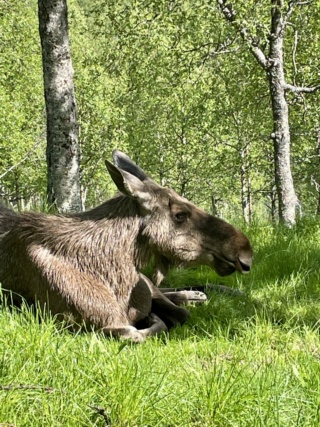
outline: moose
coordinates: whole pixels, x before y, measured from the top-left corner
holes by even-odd
[[[112,163],[105,160],[106,168],[120,193],[99,206],[85,212],[63,215],[32,212],[18,213],[0,204],[0,280],[4,291],[9,292],[14,300],[17,295],[31,304],[36,302],[40,308],[48,308],[53,315],[70,320],[75,324],[100,330],[105,335],[130,339],[135,342],[140,342],[188,319],[189,311],[180,304],[185,300],[202,300],[207,297],[199,291],[183,291],[179,299],[179,292],[163,292],[159,286],[170,267],[208,265],[223,277],[234,272],[246,273],[250,271],[252,263],[252,250],[249,240],[242,232],[223,220],[205,212],[171,189],[160,186],[124,153],[114,150]],[[154,259],[155,268],[152,281],[140,271]]]

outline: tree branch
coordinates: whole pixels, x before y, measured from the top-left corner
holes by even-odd
[[[295,6],[300,6],[309,5],[313,2],[311,1],[305,1],[291,0],[290,2],[289,0],[287,12],[283,20],[282,26],[281,29],[282,33],[284,31],[289,21],[291,15],[293,11]]]
[[[311,185],[312,183],[315,187],[317,192],[319,192],[320,188],[320,185],[312,175],[311,178]]]
[[[23,163],[28,159],[30,158],[30,156],[35,150],[37,148],[38,142],[36,142],[33,146],[27,153],[20,161],[13,165],[9,168],[3,173],[0,176],[0,180],[3,178],[9,173],[17,167],[21,165]]]
[[[294,41],[292,51],[292,55],[293,73],[293,80],[295,86],[296,84],[297,67],[296,65],[296,53],[298,41],[298,33],[296,29],[294,32]]]
[[[294,6],[297,5],[297,1],[293,0],[291,1],[289,1],[288,6],[287,12],[283,20],[281,28],[281,32],[283,33],[287,25],[291,15],[294,9]]]
[[[236,30],[241,36],[244,41],[248,44],[253,55],[256,59],[261,67],[266,70],[268,67],[268,62],[266,57],[264,53],[260,48],[257,43],[249,33],[245,27],[238,23],[236,17],[236,13],[231,4],[227,4],[227,0],[216,0],[226,20],[232,25],[233,25]]]
[[[313,87],[304,87],[292,85],[285,83],[284,86],[284,90],[289,91],[289,90],[295,93],[313,93],[320,89],[320,84]]]

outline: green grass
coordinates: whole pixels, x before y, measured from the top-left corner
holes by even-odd
[[[320,426],[320,340],[319,336],[320,290],[320,223],[304,222],[291,230],[256,225],[247,231],[255,250],[254,266],[251,275],[219,278],[207,268],[185,271],[172,271],[167,280],[174,286],[217,282],[238,288],[245,292],[245,296],[239,297],[211,293],[207,305],[191,307],[192,316],[188,323],[161,336],[136,345],[105,338],[96,333],[71,334],[49,316],[40,319],[24,307],[20,310],[10,310],[4,305],[0,312],[0,422],[15,426],[49,427],[84,427],[97,426],[136,427],[215,426],[219,427],[300,426]]]

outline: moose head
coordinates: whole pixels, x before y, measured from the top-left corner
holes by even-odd
[[[212,216],[177,194],[174,190],[160,186],[156,183],[138,166],[126,155],[117,150],[113,152],[114,165],[106,160],[106,165],[110,174],[118,189],[121,193],[135,200],[137,204],[141,218],[141,236],[147,239],[153,250],[174,264],[183,266],[206,265],[210,266],[221,276],[225,276],[237,271],[241,273],[249,273],[252,263],[252,249],[248,238],[240,231],[222,219]]]

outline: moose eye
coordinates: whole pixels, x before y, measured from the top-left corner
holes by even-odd
[[[176,212],[174,215],[174,219],[176,223],[180,223],[179,224],[184,222],[188,217],[188,213],[183,211],[179,211],[181,212]]]

